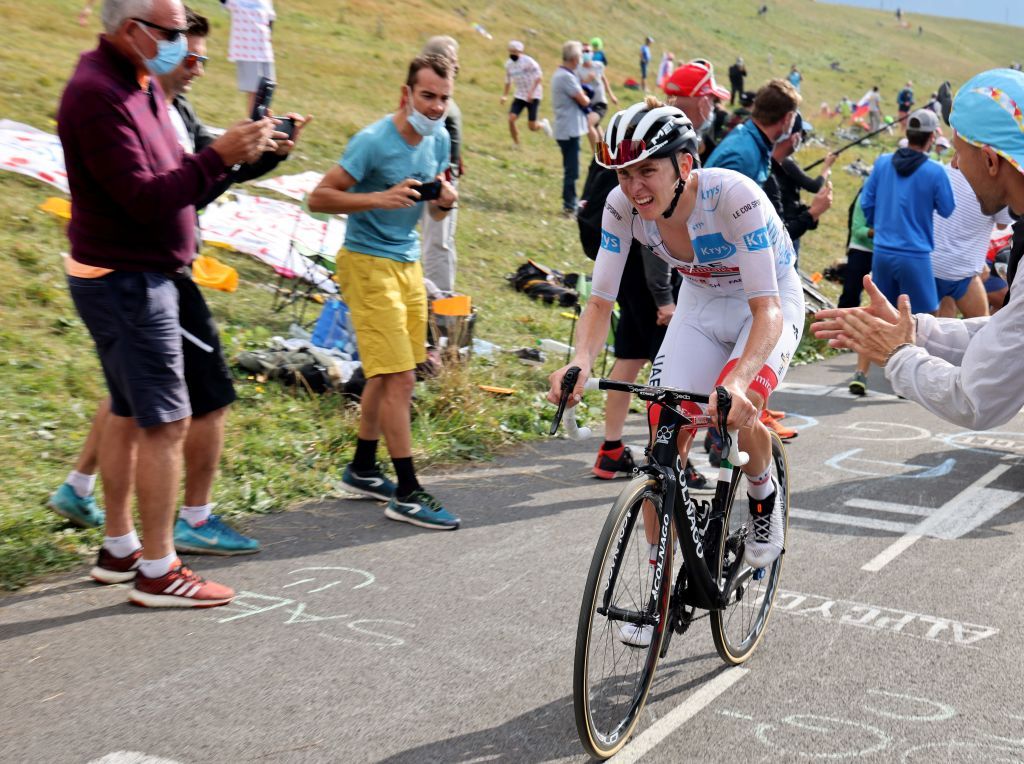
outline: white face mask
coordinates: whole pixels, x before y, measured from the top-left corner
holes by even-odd
[[[408,95],[410,112],[408,116],[409,123],[418,134],[424,137],[428,137],[437,134],[444,124],[444,113],[436,119],[431,119],[417,110],[413,106],[411,89]]]

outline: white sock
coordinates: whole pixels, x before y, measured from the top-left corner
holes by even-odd
[[[132,530],[131,532],[125,535],[116,537],[104,537],[103,547],[115,557],[122,558],[129,556],[141,547],[136,531]]]
[[[182,506],[178,515],[187,522],[193,528],[205,523],[209,518],[216,503],[210,503],[200,506]]]
[[[749,497],[755,500],[760,501],[768,498],[775,489],[774,481],[771,478],[771,462],[765,471],[759,475],[755,476],[747,476],[748,487],[747,491]]]
[[[159,578],[170,572],[172,565],[177,559],[177,554],[173,552],[162,558],[154,560],[142,559],[140,564],[139,571],[142,575],[148,578]]]
[[[75,493],[80,498],[84,498],[93,493],[96,481],[96,474],[89,475],[72,470],[69,474],[65,482],[71,486]]]

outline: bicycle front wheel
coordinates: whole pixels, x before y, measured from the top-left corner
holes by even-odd
[[[604,525],[590,567],[579,618],[574,667],[574,701],[576,722],[580,739],[588,753],[602,760],[621,750],[635,727],[652,683],[666,629],[671,583],[673,541],[670,521],[662,522],[662,493],[655,480],[642,475],[632,480],[616,500]],[[664,544],[660,544],[661,523],[666,526]]]
[[[729,599],[725,609],[711,612],[711,625],[714,642],[719,655],[725,662],[735,665],[745,662],[751,655],[763,636],[777,593],[784,555],[780,555],[768,568],[755,570],[744,564],[742,557],[743,544],[752,531],[742,480],[732,495],[734,501],[726,508],[723,523],[724,532],[719,545],[718,572],[719,585],[732,581]],[[783,445],[777,434],[772,433],[772,475],[783,498],[776,510],[783,512],[785,535],[788,539],[789,502],[788,463]]]

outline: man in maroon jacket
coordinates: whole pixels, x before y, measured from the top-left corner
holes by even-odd
[[[140,427],[134,477],[145,548],[141,547],[128,512],[109,512],[104,543],[91,575],[105,584],[135,580],[128,599],[140,605],[164,607],[217,606],[232,601],[232,589],[200,578],[178,560],[173,547],[172,528],[182,463],[182,446],[192,412],[184,380],[176,278],[195,255],[195,207],[235,164],[256,160],[264,150],[274,149],[272,119],[237,124],[202,151],[186,157],[176,138],[156,76],[175,69],[187,52],[184,8],[179,0],[105,0],[102,16],[104,30],[96,50],[83,54],[61,100],[57,118],[72,197],[68,280],[72,298],[96,345],[112,401],[110,418],[104,430],[100,470],[105,479],[129,473],[132,428]]]

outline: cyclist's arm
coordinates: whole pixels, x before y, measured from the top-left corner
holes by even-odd
[[[956,328],[953,320],[938,321],[929,316],[918,316],[918,347],[907,347],[894,354],[885,367],[885,374],[897,393],[920,404],[936,415],[954,424],[976,430],[993,428],[1006,423],[1024,407],[1024,386],[1020,382],[1024,367],[1024,293],[1012,292],[1009,304],[988,319],[974,319],[958,322],[966,327]],[[953,349],[963,347],[958,366],[928,352],[940,349],[940,341],[947,351],[946,358],[954,357]]]

